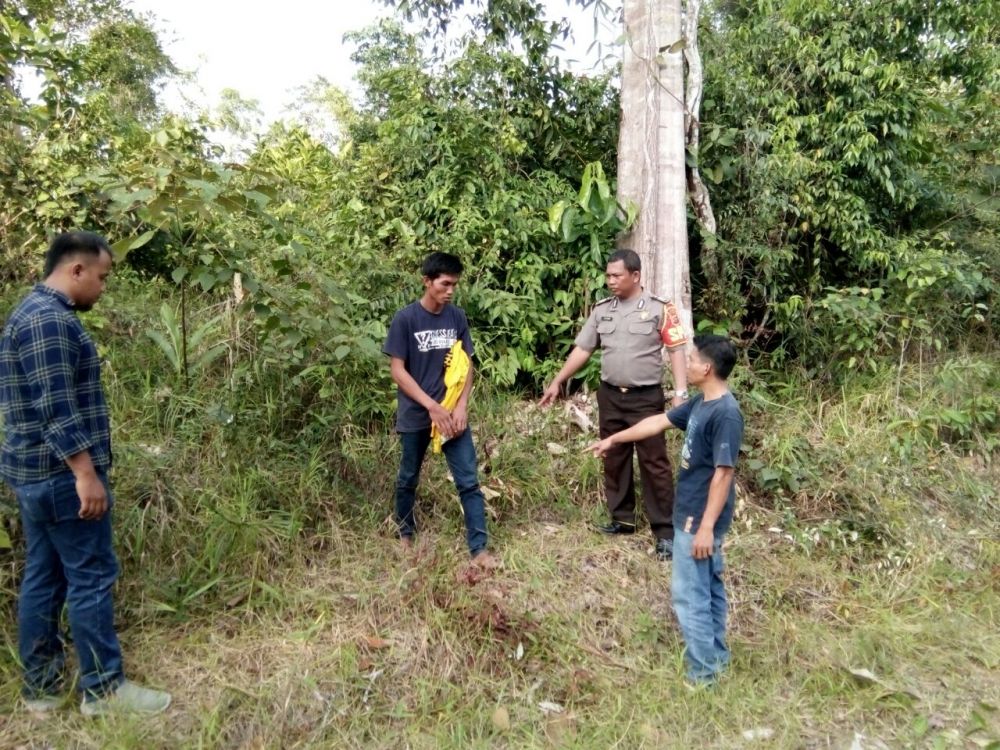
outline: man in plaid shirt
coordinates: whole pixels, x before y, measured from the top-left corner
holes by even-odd
[[[24,672],[26,706],[33,711],[48,711],[62,705],[64,653],[58,622],[65,602],[79,663],[83,714],[92,715],[118,710],[158,713],[169,705],[170,694],[137,686],[124,678],[121,652],[113,621],[112,587],[119,571],[112,546],[110,509],[113,500],[107,476],[112,460],[108,409],[100,379],[100,362],[97,350],[75,313],[89,310],[102,295],[113,264],[107,240],[90,232],[69,232],[55,238],[46,254],[44,283],[37,284],[8,317],[0,337],[0,411],[3,417],[4,440],[0,452],[0,474],[13,487],[20,509],[26,549],[26,560],[18,606],[19,654]]]

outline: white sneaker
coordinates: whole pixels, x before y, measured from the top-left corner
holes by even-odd
[[[171,695],[166,692],[143,687],[125,679],[114,691],[101,698],[93,699],[89,701],[85,700],[81,703],[81,712],[87,716],[95,716],[111,713],[134,713],[157,714],[167,709],[171,702]]]

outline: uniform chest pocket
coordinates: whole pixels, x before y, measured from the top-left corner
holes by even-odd
[[[597,330],[598,334],[602,335],[606,335],[610,334],[614,332],[616,328],[616,323],[613,321],[599,321],[597,325]]]
[[[628,323],[628,332],[632,334],[643,335],[648,335],[654,332],[655,328],[655,322],[652,320],[647,320],[645,321],[633,321]]]

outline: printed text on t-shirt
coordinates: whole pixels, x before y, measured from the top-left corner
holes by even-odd
[[[414,332],[419,352],[424,352],[441,349],[450,349],[457,338],[457,330],[453,328],[448,329],[442,329],[418,331]]]

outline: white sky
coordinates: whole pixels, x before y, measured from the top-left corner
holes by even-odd
[[[393,11],[378,0],[284,0],[267,6],[242,0],[129,0],[133,10],[153,15],[164,49],[181,69],[195,73],[196,82],[179,90],[174,85],[165,92],[165,102],[170,109],[182,109],[185,96],[198,107],[217,105],[222,89],[235,88],[243,98],[257,100],[267,120],[275,119],[294,98],[294,90],[320,75],[347,91],[356,92],[353,65],[350,60],[352,46],[343,42],[344,33],[361,29]],[[570,16],[579,41],[567,50],[567,57],[590,61],[573,67],[579,70],[591,69],[597,56],[585,53],[593,38],[594,11],[580,11],[563,0],[544,0],[553,17]],[[600,36],[604,44],[612,44],[619,30],[610,28]]]

